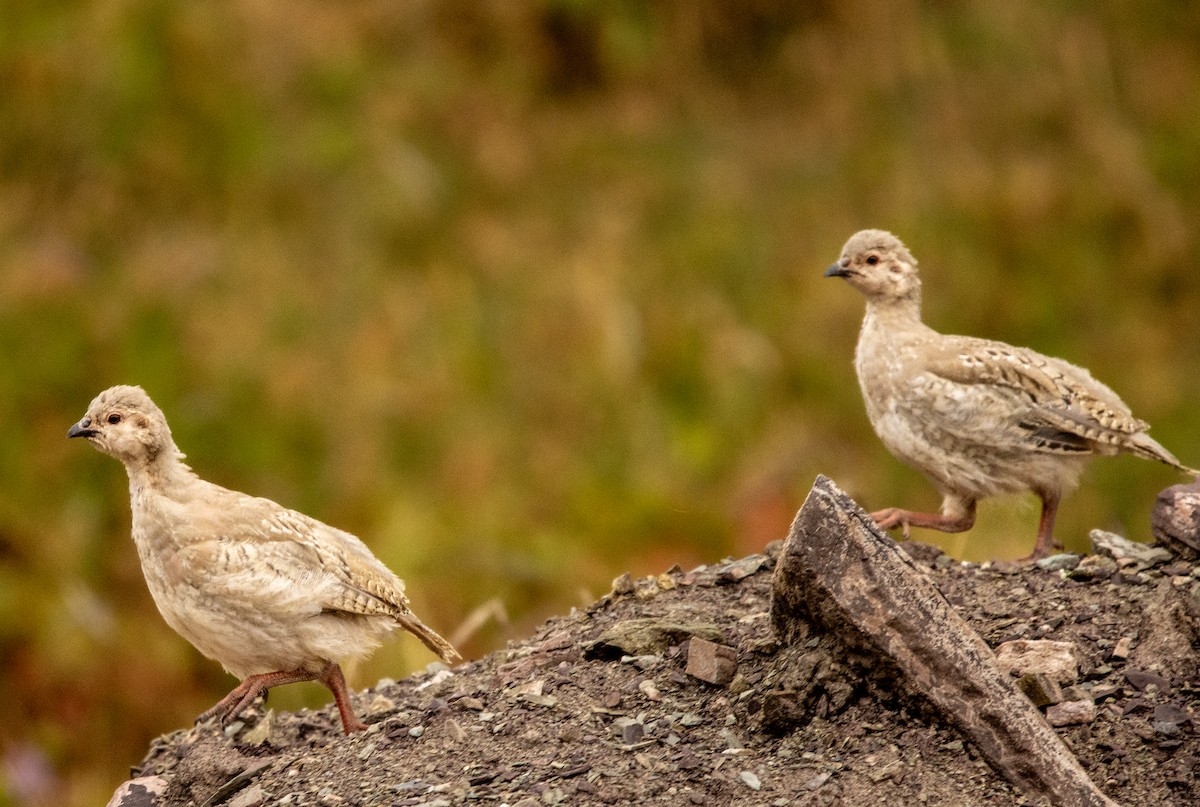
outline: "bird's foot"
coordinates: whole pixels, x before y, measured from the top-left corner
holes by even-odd
[[[314,680],[319,675],[302,669],[287,671],[279,671],[249,676],[243,680],[227,695],[219,702],[196,718],[197,726],[215,718],[221,726],[225,726],[244,710],[257,698],[273,687],[285,684]]]
[[[889,508],[871,513],[871,517],[882,530],[889,530],[900,526],[905,539],[910,538],[910,527],[926,528],[951,533],[962,532],[970,529],[974,522],[974,507],[964,516],[951,516],[918,512],[897,508]]]
[[[910,539],[910,526],[908,518],[911,512],[898,508],[888,508],[870,514],[872,518],[880,529],[887,531],[898,527],[902,528],[902,534],[905,540]]]

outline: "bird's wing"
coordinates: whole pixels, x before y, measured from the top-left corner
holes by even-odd
[[[1029,350],[987,340],[964,337],[948,337],[927,354],[926,371],[938,377],[959,384],[985,387],[1007,392],[1016,405],[1012,410],[1018,426],[1027,432],[1033,445],[1041,450],[1070,453],[1090,451],[1092,443],[1121,444],[1130,436],[1146,431],[1147,424],[1133,416],[1129,409],[1113,391],[1079,367]]]
[[[207,539],[187,547],[195,562],[202,562],[219,571],[218,577],[247,591],[288,589],[288,599],[309,599],[315,611],[340,611],[354,614],[394,616],[410,612],[402,582],[356,537],[266,499],[237,494],[227,498],[219,512],[203,526]]]

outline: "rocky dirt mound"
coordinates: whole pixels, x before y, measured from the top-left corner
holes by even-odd
[[[771,576],[780,550],[774,544],[765,554],[640,580],[617,579],[613,591],[586,610],[551,620],[531,639],[452,670],[432,670],[399,682],[385,682],[356,696],[356,709],[371,725],[367,732],[343,737],[333,710],[281,714],[252,709],[224,732],[206,725],[157,740],[123,795],[125,805],[437,805],[670,804],[798,805],[869,804],[1006,805],[1030,803],[983,760],[974,745],[921,701],[882,680],[844,682],[842,699],[816,704],[812,714],[794,723],[763,718],[771,668],[780,651],[771,630]],[[1200,799],[1196,777],[1200,746],[1200,683],[1195,616],[1200,595],[1200,567],[1169,557],[1058,556],[1043,564],[1008,568],[960,563],[928,547],[909,543],[907,552],[976,631],[993,647],[1016,639],[1069,642],[1078,669],[1059,682],[1029,675],[1028,689],[1062,725],[1056,730],[1098,787],[1122,805],[1195,805]]]

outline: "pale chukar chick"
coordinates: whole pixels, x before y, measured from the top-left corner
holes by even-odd
[[[1031,491],[1040,497],[1043,507],[1032,558],[1044,557],[1054,547],[1053,524],[1062,494],[1074,487],[1087,461],[1095,454],[1114,455],[1123,452],[1163,462],[1183,472],[1197,474],[1145,433],[1149,425],[1133,416],[1121,399],[1084,369],[1034,351],[984,339],[940,334],[921,322],[917,262],[899,238],[882,230],[864,230],[853,235],[825,277],[842,277],[866,297],[866,311],[855,355],[855,367],[871,424],[886,447],[899,459],[924,473],[944,496],[941,515],[891,508],[871,514],[883,529],[920,527],[956,533],[970,529],[975,521],[976,501],[992,495]]]
[[[115,386],[99,394],[66,436],[83,438],[124,463],[130,482],[133,538],[150,593],[165,621],[202,653],[242,680],[240,684],[196,722],[215,717],[225,724],[272,686],[316,679],[332,690],[346,734],[367,728],[354,714],[338,659],[358,657],[377,647],[385,635],[398,628],[406,629],[449,664],[461,658],[454,648],[411,613],[403,584],[358,538],[268,500],[232,491],[200,479],[184,462],[162,412],[139,386]]]

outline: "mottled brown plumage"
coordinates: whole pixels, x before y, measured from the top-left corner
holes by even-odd
[[[976,501],[996,494],[1032,491],[1042,499],[1043,511],[1033,557],[1046,555],[1053,546],[1053,520],[1062,494],[1074,487],[1089,457],[1124,452],[1165,463],[1185,473],[1197,474],[1146,434],[1147,424],[1136,418],[1112,390],[1069,362],[995,341],[936,333],[920,320],[920,286],[916,260],[898,238],[881,230],[864,230],[851,237],[825,276],[843,277],[866,297],[867,307],[854,361],[870,421],[883,443],[895,456],[926,474],[944,496],[941,515],[892,508],[871,514],[883,528],[919,526],[957,533],[974,524]]]
[[[382,564],[358,538],[268,500],[236,492],[202,480],[184,462],[161,411],[140,387],[116,386],[103,392],[92,401],[84,418],[72,426],[67,437],[84,437],[100,450],[122,460],[130,480],[133,536],[149,591],[166,622],[205,655],[216,660],[243,682],[202,717],[228,721],[273,685],[318,679],[333,691],[346,733],[366,727],[354,716],[338,660],[362,655],[378,646],[383,637],[398,627],[409,631],[448,663],[460,659],[453,647],[425,625],[411,612],[402,581]]]

